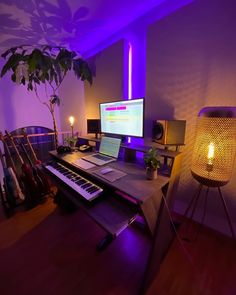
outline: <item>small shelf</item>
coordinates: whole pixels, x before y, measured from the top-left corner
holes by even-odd
[[[133,205],[127,203],[127,201],[119,197],[117,197],[114,191],[107,191],[96,199],[91,202],[88,202],[81,197],[68,186],[51,174],[56,180],[57,186],[60,192],[68,198],[77,206],[82,209],[100,226],[108,233],[115,237],[120,233],[135,220],[138,214],[138,208],[135,204]]]

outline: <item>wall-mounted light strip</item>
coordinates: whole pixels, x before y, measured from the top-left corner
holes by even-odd
[[[128,56],[128,98],[129,100],[132,99],[132,47],[130,43],[129,42],[129,47],[128,51],[129,49]]]
[[[130,43],[129,42],[128,51],[128,100],[132,99],[132,47]],[[128,144],[131,143],[131,137],[128,137],[127,140]]]

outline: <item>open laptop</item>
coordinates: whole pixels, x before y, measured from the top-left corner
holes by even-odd
[[[102,137],[101,140],[99,150],[99,152],[94,154],[82,157],[82,159],[90,162],[96,165],[101,166],[106,164],[117,160],[119,152],[121,141],[121,139],[108,137]]]

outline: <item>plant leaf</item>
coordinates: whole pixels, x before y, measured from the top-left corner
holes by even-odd
[[[16,52],[17,48],[18,47],[15,47],[11,48],[4,52],[1,56],[1,57],[6,58],[8,54],[12,53],[13,54]]]
[[[22,56],[19,54],[13,54],[8,60],[2,69],[1,73],[1,77],[3,77],[6,73],[8,70],[12,69],[13,72],[18,65],[21,60],[22,62]]]

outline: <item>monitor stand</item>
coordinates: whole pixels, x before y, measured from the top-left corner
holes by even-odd
[[[126,136],[121,136],[121,141],[123,145],[130,145],[130,143],[128,141],[128,137]]]

